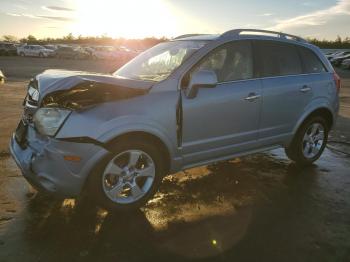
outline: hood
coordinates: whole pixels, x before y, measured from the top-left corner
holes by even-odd
[[[37,76],[36,79],[40,95],[39,104],[43,103],[45,104],[55,102],[55,103],[66,104],[77,103],[81,105],[98,103],[130,97],[147,93],[154,83],[147,81],[142,81],[120,78],[110,75],[77,71],[55,70],[47,70]],[[83,99],[84,103],[80,104]]]

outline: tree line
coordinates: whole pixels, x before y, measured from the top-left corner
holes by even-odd
[[[149,37],[141,39],[113,38],[105,35],[99,36],[80,36],[76,37],[71,34],[67,34],[69,35],[59,38],[54,38],[48,37],[39,39],[32,35],[28,35],[27,37],[18,39],[14,36],[10,35],[4,35],[2,38],[3,41],[12,42],[18,42],[20,43],[44,45],[47,44],[66,44],[89,45],[105,45],[120,46],[124,46],[135,49],[144,49],[155,45],[168,39],[164,37],[163,38]]]
[[[150,37],[142,39],[113,38],[105,35],[99,36],[81,36],[75,37],[72,33],[60,38],[50,38],[50,37],[38,39],[34,36],[30,35],[24,38],[18,39],[14,36],[10,35],[4,35],[2,38],[3,41],[13,42],[17,42],[31,44],[67,44],[90,45],[109,45],[124,46],[135,49],[142,49],[147,48],[164,41],[169,40],[165,37],[161,38]],[[341,38],[339,35],[335,40],[321,40],[314,38],[308,38],[307,40],[311,43],[321,48],[332,49],[350,49],[350,37]]]

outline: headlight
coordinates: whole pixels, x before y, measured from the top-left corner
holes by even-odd
[[[57,133],[58,130],[64,122],[71,112],[70,110],[55,108],[39,108],[34,115],[33,119],[35,127],[37,131],[44,135],[53,136]]]
[[[28,91],[28,93],[30,96],[34,101],[38,101],[39,99],[39,91],[33,87],[31,86],[29,86]]]

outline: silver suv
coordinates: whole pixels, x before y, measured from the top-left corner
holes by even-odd
[[[160,44],[141,54],[111,75],[55,70],[48,70],[35,77],[28,85],[28,93],[24,101],[24,114],[10,142],[11,153],[26,179],[37,188],[62,197],[77,197],[83,193],[99,204],[109,209],[131,209],[143,205],[156,191],[164,175],[189,168],[283,146],[289,158],[300,164],[310,164],[319,158],[325,147],[329,131],[335,122],[339,106],[338,96],[340,80],[331,65],[318,48],[295,36],[269,31],[241,29],[229,31],[221,35],[185,35]]]

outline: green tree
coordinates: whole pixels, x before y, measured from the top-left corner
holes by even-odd
[[[16,42],[17,41],[17,37],[16,37],[12,35],[4,35],[1,37],[5,40],[3,41],[12,42]]]

